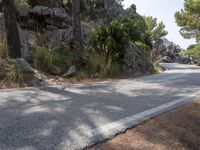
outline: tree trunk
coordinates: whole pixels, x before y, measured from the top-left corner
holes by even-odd
[[[83,52],[83,48],[82,35],[81,28],[80,13],[80,0],[72,0],[72,7],[73,23],[73,47],[76,52],[79,56],[81,56]]]
[[[3,10],[5,22],[6,34],[7,47],[8,51],[8,56],[11,58],[17,58],[21,57],[20,45],[20,41],[18,29],[16,19],[16,10],[14,2],[14,0],[3,0]]]
[[[2,12],[2,1],[0,0],[0,12]]]

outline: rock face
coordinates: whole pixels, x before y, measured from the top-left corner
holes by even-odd
[[[149,61],[147,58],[143,49],[141,49],[138,47],[132,42],[130,42],[129,46],[126,50],[125,58],[124,61],[125,65],[124,66],[124,71],[125,71],[136,74],[140,75],[139,74],[151,73],[155,71],[153,66]]]
[[[42,39],[38,38],[38,32],[44,36],[47,47],[53,49],[58,47],[62,42],[69,46],[72,40],[72,20],[70,15],[67,10],[71,8],[65,8],[60,4],[61,0],[28,0],[28,2],[31,6],[31,8],[18,8],[18,19],[21,45],[24,45],[21,47],[23,54],[23,59],[27,57],[32,53],[30,47],[38,46]],[[116,19],[120,17],[125,16],[132,14],[140,16],[136,11],[136,7],[134,4],[126,10],[115,0],[100,0],[97,5],[95,0],[95,2],[91,0],[84,0],[83,3],[83,8],[82,19],[83,21],[82,30],[84,41],[88,41],[87,40],[93,28],[97,27],[104,24],[107,24]],[[124,69],[128,72],[138,74],[150,72],[154,71],[153,67],[147,59],[145,55],[144,51],[137,47],[134,43],[130,43],[130,45],[127,49],[124,62],[125,62]],[[67,77],[73,76],[76,73],[77,69],[74,65],[67,72],[64,76]],[[60,70],[56,65],[53,69],[53,74],[61,74]],[[2,26],[0,21],[0,35],[4,35],[1,32],[6,30],[1,29]],[[0,20],[1,21],[1,16]]]
[[[34,70],[24,59],[18,58],[17,57],[16,62],[20,67],[23,71],[24,73],[28,73],[32,74],[36,72]]]
[[[170,63],[190,63],[189,58],[185,58],[180,55],[180,52],[183,51],[179,45],[175,44],[174,43],[169,41],[165,38],[164,38],[160,40],[157,50],[158,51],[157,53],[161,55],[161,60],[160,60],[161,62]]]
[[[0,78],[1,80],[6,79],[6,75],[12,70],[10,70],[14,64],[15,64],[21,68],[23,74],[24,82],[28,83],[29,85],[36,86],[47,86],[48,84],[47,85],[48,80],[46,76],[40,73],[36,70],[31,67],[24,59],[19,58],[17,59],[0,59]]]
[[[68,78],[73,76],[73,74],[74,76],[77,70],[76,66],[71,66],[63,76],[64,77]]]

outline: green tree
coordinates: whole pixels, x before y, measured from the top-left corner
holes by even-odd
[[[197,42],[200,42],[200,0],[185,0],[184,5],[184,9],[175,13],[175,17],[177,25],[181,27],[180,32],[183,37],[187,39],[195,38]]]
[[[167,35],[169,33],[165,30],[165,26],[163,22],[158,23],[156,18],[154,18],[151,16],[144,16],[144,19],[147,26],[147,30],[146,31],[147,35],[151,38],[151,40],[155,42],[159,40],[161,40],[159,39]]]
[[[153,16],[144,16],[144,19],[147,27],[146,32],[146,33],[149,37],[152,43],[153,47],[149,55],[149,59],[152,64],[157,65],[162,57],[162,56],[163,50],[162,52],[159,48],[161,38],[162,38],[168,34],[169,33],[165,30],[165,26],[163,22],[158,23],[157,19],[152,17]]]

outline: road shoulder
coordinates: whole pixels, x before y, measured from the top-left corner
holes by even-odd
[[[113,139],[104,143],[97,145],[89,150],[98,150],[102,149],[107,150],[112,150],[135,149],[143,149],[156,150],[161,149],[165,150],[170,149],[198,149],[200,145],[200,99],[192,102],[182,107],[169,112],[165,113],[146,122],[132,129],[128,130],[123,134],[119,135]]]

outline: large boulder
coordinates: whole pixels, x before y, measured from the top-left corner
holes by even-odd
[[[18,29],[19,33],[20,41],[21,54],[22,58],[26,59],[30,57],[31,55],[31,51],[29,43],[27,37],[25,33],[18,24]]]
[[[35,6],[34,8],[30,10],[29,15],[30,13],[31,18],[34,18],[35,20],[42,21],[46,24],[49,25],[53,25],[59,28],[66,28],[72,25],[72,21],[70,16],[67,14],[65,9],[63,8],[57,7],[51,8],[44,6]]]
[[[147,58],[147,56],[145,54],[144,50],[140,48],[135,44],[132,42],[130,42],[128,48],[126,50],[124,61],[125,65],[124,66],[124,71],[126,71],[130,73],[132,73],[136,75],[141,74],[150,73],[154,72],[154,68],[152,64],[151,64]]]
[[[35,72],[35,71],[30,65],[30,64],[23,59],[19,58],[18,59],[17,57],[16,62],[20,67],[24,73],[30,74],[34,74]]]
[[[75,66],[71,66],[63,76],[63,77],[68,78],[74,76],[77,71],[77,67]]]
[[[190,58],[187,58],[180,55],[180,52],[184,50],[178,45],[170,41],[165,38],[164,38],[162,39],[157,43],[155,43],[154,47],[153,45],[155,53],[161,57],[160,62],[171,63],[184,63],[184,64],[186,63],[190,63]]]

